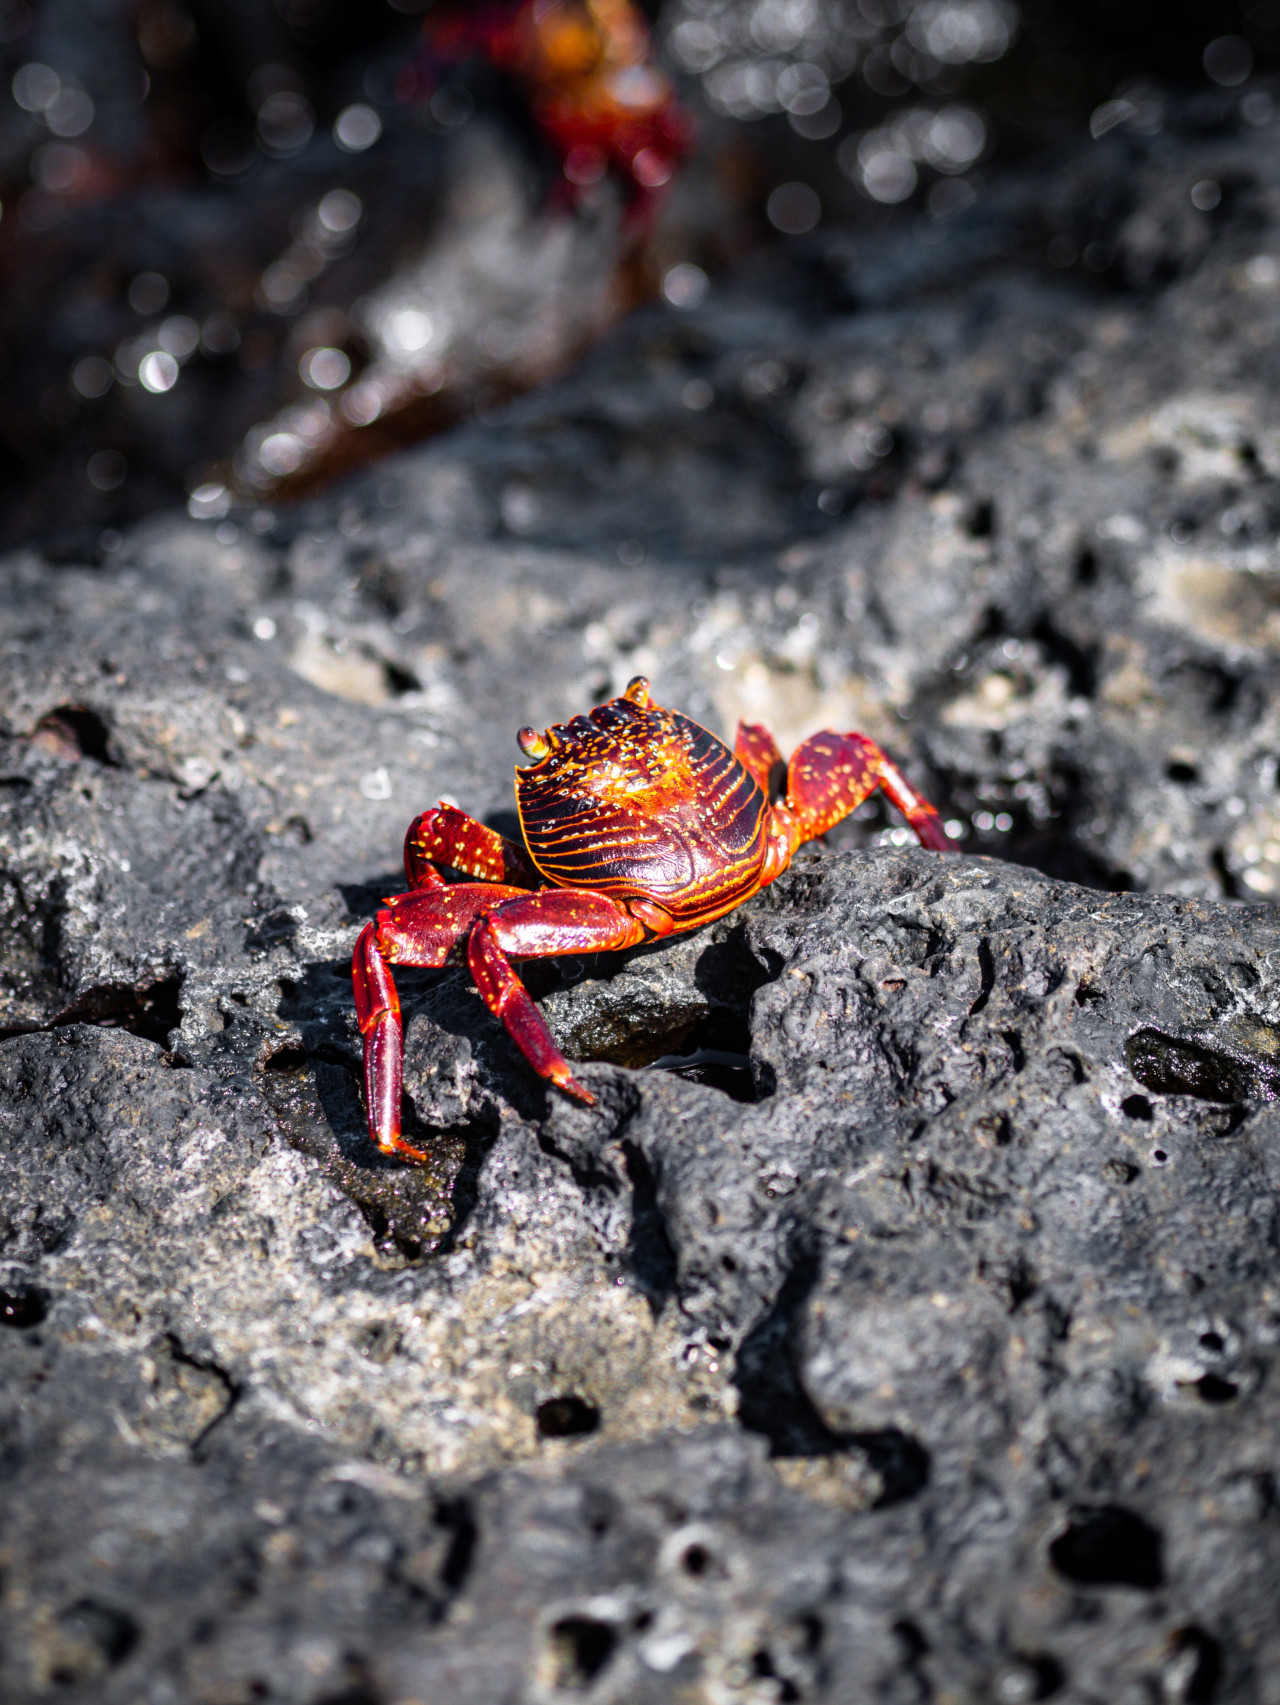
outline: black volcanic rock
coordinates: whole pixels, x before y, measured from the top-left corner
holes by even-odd
[[[29,550],[0,563],[0,1029],[0,1691],[7,1701],[437,1701],[1266,1700],[1276,1666],[1276,1179],[1280,1014],[1275,735],[1280,205],[1273,130],[1219,116],[1148,140],[1112,136],[1043,183],[1010,183],[967,217],[858,254],[834,237],[776,271],[730,281],[693,314],[643,313],[567,381],[295,511],[250,511],[214,526],[163,515],[64,561]],[[664,699],[727,731],[738,714],[773,722],[787,747],[822,722],[878,736],[942,805],[963,857],[921,853],[875,804],[737,913],[701,933],[627,954],[529,967],[529,983],[598,1103],[587,1110],[544,1089],[458,972],[405,974],[407,1129],[434,1157],[424,1169],[384,1160],[364,1137],[348,959],[360,923],[395,889],[404,826],[439,793],[509,829],[514,728],[577,712],[641,671]],[[1118,184],[1113,269],[1088,288],[1039,270],[1045,206],[1070,230],[1108,175]],[[1230,189],[1207,215],[1188,196],[1209,179]]]

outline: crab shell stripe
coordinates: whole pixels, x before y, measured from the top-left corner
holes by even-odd
[[[683,928],[722,914],[753,889],[764,861],[769,804],[754,778],[713,734],[682,715],[654,705],[642,710],[615,700],[555,731],[552,757],[517,773],[517,801],[526,844],[534,864],[555,886],[582,886],[620,898],[649,897],[660,903]]]

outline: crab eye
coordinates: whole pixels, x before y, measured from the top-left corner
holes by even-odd
[[[531,727],[524,727],[517,732],[517,742],[521,750],[528,756],[535,759],[542,759],[549,754],[551,747],[544,736]]]
[[[636,676],[629,681],[623,695],[625,699],[643,709],[648,706],[650,699],[650,685],[648,679],[643,676]]]

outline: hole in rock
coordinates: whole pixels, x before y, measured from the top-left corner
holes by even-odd
[[[1063,668],[1067,674],[1070,690],[1073,696],[1089,699],[1095,696],[1098,683],[1098,648],[1092,645],[1082,646],[1060,629],[1047,617],[1042,617],[1033,630],[1033,636],[1040,644],[1049,662]]]
[[[915,1439],[895,1427],[872,1432],[849,1435],[847,1443],[861,1449],[880,1479],[883,1489],[876,1501],[877,1508],[908,1501],[922,1491],[928,1482],[930,1471],[930,1460],[927,1450]]]
[[[995,983],[995,964],[989,940],[986,936],[979,938],[977,946],[977,955],[980,977],[979,992],[969,1008],[970,1016],[975,1016],[983,1011],[987,1004]]]
[[[770,1652],[765,1648],[760,1648],[752,1656],[752,1674],[758,1678],[772,1680],[777,1684],[770,1694],[772,1698],[789,1705],[802,1699],[801,1693],[789,1678],[779,1675]]]
[[[734,1100],[744,1103],[753,1103],[757,1100],[749,1056],[722,1050],[697,1049],[687,1054],[665,1055],[652,1063],[651,1069],[667,1071],[684,1079],[718,1089]]]
[[[1161,1535],[1138,1514],[1119,1506],[1077,1507],[1071,1512],[1068,1527],[1051,1542],[1048,1553],[1053,1567],[1064,1578],[1080,1585],[1120,1585],[1153,1590],[1164,1582]]]
[[[1170,1658],[1164,1668],[1163,1689],[1166,1699],[1179,1699],[1189,1705],[1210,1705],[1217,1693],[1222,1667],[1221,1650],[1217,1641],[1198,1627],[1187,1626],[1174,1631],[1170,1638]]]
[[[34,1031],[49,1030],[81,1023],[106,1028],[123,1029],[162,1045],[166,1044],[169,1033],[181,1023],[180,993],[182,984],[182,974],[176,973],[152,983],[140,986],[117,984],[100,985],[85,992],[46,1023],[0,1028],[0,1037]]]
[[[297,930],[297,920],[287,908],[276,907],[260,915],[253,921],[245,936],[245,947],[251,952],[269,951],[273,947],[283,942],[292,940]]]
[[[752,1103],[761,1098],[754,1078],[749,1054],[751,1038],[747,1014],[716,1007],[689,1035],[678,1053],[666,1054],[651,1062],[649,1069],[668,1071],[687,1080],[716,1088],[738,1102]]]
[[[570,1616],[557,1621],[549,1631],[552,1683],[557,1690],[578,1690],[586,1687],[602,1672],[611,1659],[618,1645],[618,1634],[609,1624],[584,1616]]]
[[[1081,586],[1091,586],[1097,583],[1099,563],[1096,552],[1090,546],[1085,546],[1078,553],[1075,563],[1075,576],[1077,584]]]
[[[1146,1097],[1138,1094],[1125,1097],[1121,1104],[1122,1111],[1128,1118],[1149,1122],[1153,1119],[1153,1110],[1152,1105]]]
[[[1199,780],[1199,771],[1195,765],[1184,761],[1174,760],[1167,764],[1165,774],[1170,781],[1182,785],[1189,785]]]
[[[421,682],[412,671],[388,660],[383,660],[384,681],[389,695],[393,697],[401,697],[421,690]]]
[[[1246,1103],[1208,1108],[1199,1123],[1202,1134],[1216,1137],[1229,1136],[1239,1129],[1249,1115],[1250,1108]]]
[[[310,824],[306,818],[300,815],[292,815],[286,819],[280,831],[280,839],[289,845],[302,846],[309,845],[314,838],[314,833]]]
[[[1018,1257],[1011,1262],[1007,1274],[1006,1285],[1011,1312],[1015,1312],[1037,1292],[1038,1281],[1035,1271],[1024,1258]]]
[[[1212,1373],[1207,1373],[1193,1383],[1201,1400],[1210,1404],[1222,1404],[1232,1401],[1238,1396],[1239,1388],[1235,1383]]]
[[[1164,1149],[1157,1147],[1152,1150],[1150,1157],[1153,1164],[1157,1166],[1162,1166],[1167,1163],[1169,1157],[1167,1153]]]
[[[110,734],[104,720],[85,706],[67,705],[55,708],[40,719],[31,737],[32,743],[54,756],[73,763],[86,758],[105,764],[113,763],[109,753]]]
[[[137,1643],[139,1630],[132,1618],[123,1612],[85,1598],[62,1612],[58,1619],[63,1628],[97,1650],[110,1666],[114,1667],[125,1659]],[[70,1679],[76,1681],[86,1679],[85,1674],[73,1674]]]
[[[163,1045],[171,1031],[180,1025],[182,974],[174,973],[151,984],[140,986],[117,984],[103,985],[88,991],[57,1016],[54,1026],[87,1023],[106,1028],[119,1028]]]
[[[469,1505],[462,1498],[441,1503],[435,1511],[436,1524],[451,1535],[449,1548],[441,1568],[441,1580],[450,1591],[456,1592],[462,1587],[469,1573],[478,1537],[478,1530]]]
[[[274,1051],[265,1062],[263,1069],[268,1072],[281,1074],[299,1072],[305,1069],[309,1057],[305,1048],[287,1045]]]
[[[585,1436],[598,1431],[601,1419],[600,1410],[585,1400],[575,1395],[564,1395],[543,1401],[536,1410],[536,1424],[539,1435],[549,1438],[559,1438]]]
[[[686,1548],[679,1558],[681,1568],[689,1575],[695,1578],[724,1577],[727,1573],[720,1561],[712,1551],[703,1544],[695,1542]]]
[[[1003,1704],[1020,1705],[1049,1700],[1064,1686],[1066,1679],[1065,1671],[1059,1662],[1047,1654],[1041,1653],[1018,1657],[1001,1675],[996,1693]]]
[[[908,1666],[916,1665],[930,1650],[928,1641],[923,1633],[915,1623],[905,1618],[893,1624],[892,1631],[898,1644],[902,1660]]]
[[[994,503],[989,497],[975,501],[968,513],[965,523],[966,530],[971,537],[979,539],[992,537],[996,530],[996,512]]]
[[[1215,1331],[1210,1330],[1201,1334],[1198,1341],[1201,1348],[1214,1353],[1221,1353],[1225,1348],[1225,1342],[1221,1335]]]
[[[1126,1061],[1133,1076],[1147,1088],[1159,1094],[1187,1095],[1215,1103],[1232,1103],[1250,1100],[1275,1100],[1280,1092],[1280,1071],[1273,1063],[1201,1039],[1171,1036],[1149,1025],[1133,1033],[1126,1042]]]
[[[0,1291],[0,1326],[21,1330],[36,1326],[45,1319],[48,1309],[48,1301],[44,1294],[34,1287],[17,1287]]]
[[[375,1321],[361,1328],[353,1340],[360,1353],[373,1362],[383,1364],[390,1362],[400,1350],[402,1342],[400,1332],[391,1321]]]

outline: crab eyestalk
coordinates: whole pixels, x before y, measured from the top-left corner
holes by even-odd
[[[517,744],[525,755],[536,760],[540,760],[548,756],[552,748],[546,737],[531,727],[523,727],[517,733]]]
[[[646,677],[639,675],[630,680],[625,689],[623,696],[626,700],[642,709],[648,708],[650,701],[650,683]]]

